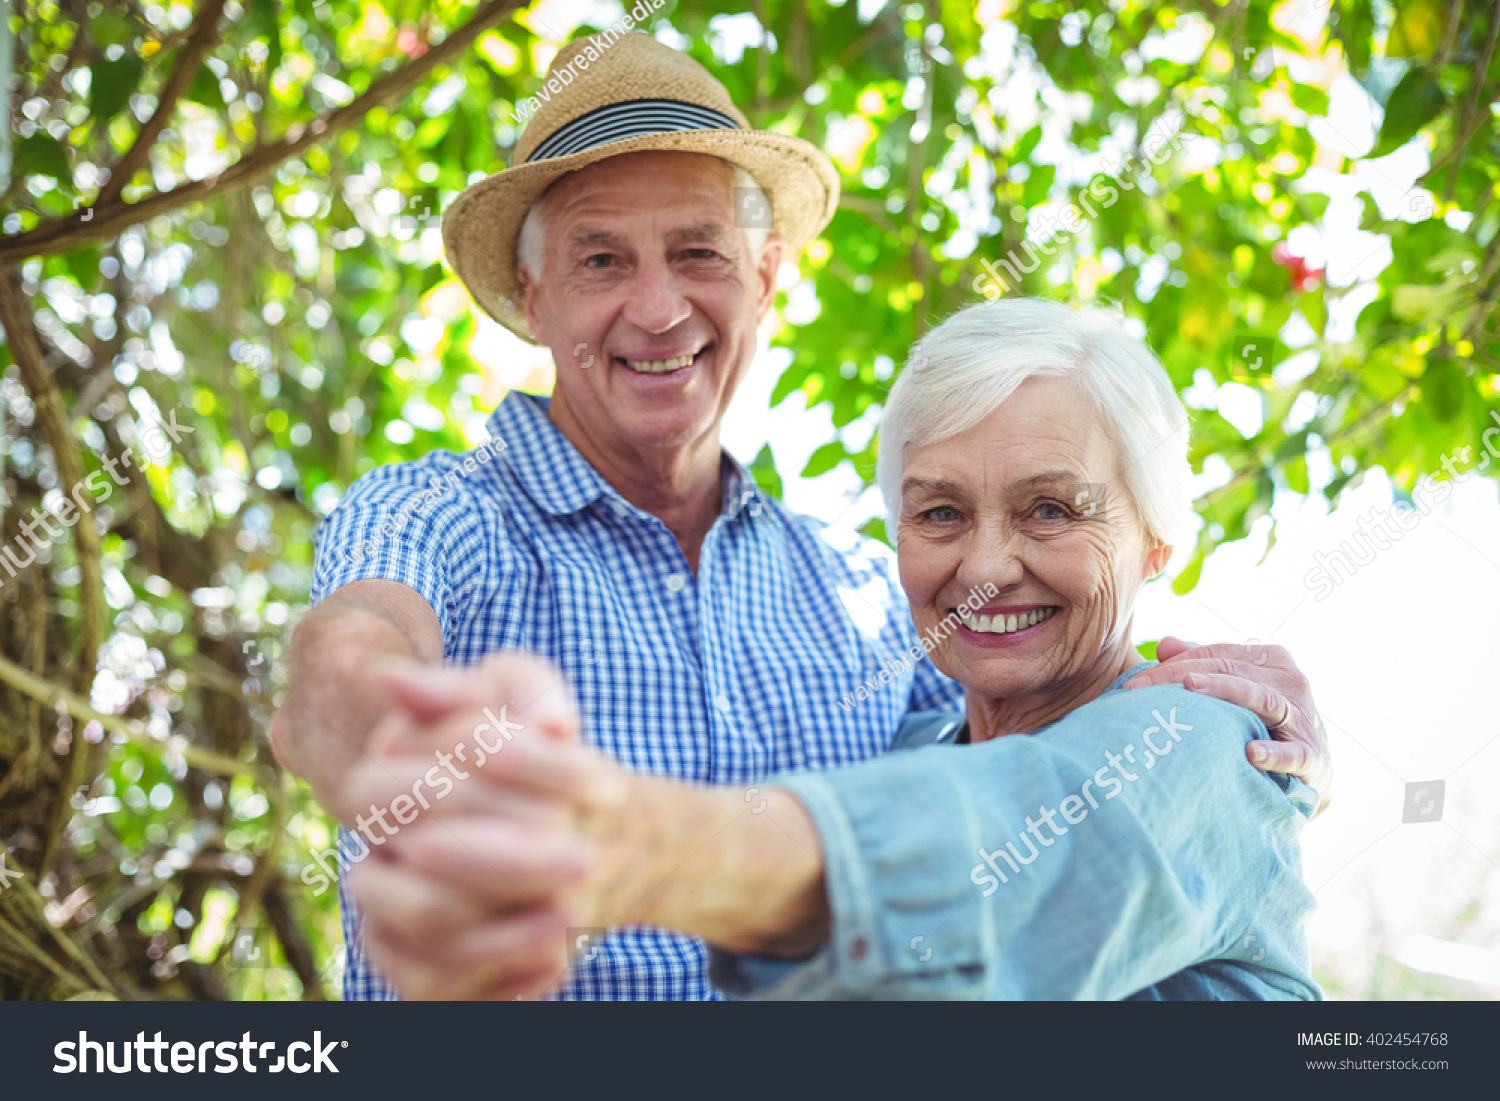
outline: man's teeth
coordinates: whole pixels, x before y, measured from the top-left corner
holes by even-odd
[[[667,373],[689,365],[693,362],[697,353],[692,353],[665,360],[648,360],[644,361],[624,359],[625,364],[631,369],[640,373],[655,374]]]
[[[964,615],[961,620],[965,627],[974,632],[1002,634],[1025,629],[1051,617],[1058,608],[1046,607],[1018,615],[1014,614],[987,616]]]

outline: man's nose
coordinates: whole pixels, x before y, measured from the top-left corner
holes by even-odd
[[[687,319],[691,315],[692,307],[682,293],[675,274],[664,258],[642,262],[633,277],[630,295],[623,312],[624,319],[641,330],[657,334],[666,332]]]

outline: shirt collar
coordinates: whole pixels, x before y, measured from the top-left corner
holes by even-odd
[[[541,509],[553,515],[565,515],[586,507],[611,488],[550,419],[548,412],[549,399],[512,390],[507,394],[490,418],[490,431],[505,442],[504,455],[525,491]]]
[[[601,476],[549,418],[550,399],[511,390],[490,417],[489,430],[507,445],[502,453],[525,491],[540,508],[556,517],[581,510],[603,496],[623,502],[618,492]],[[747,469],[726,452],[721,452],[722,517],[730,519],[754,504],[753,515],[758,515],[770,506]]]

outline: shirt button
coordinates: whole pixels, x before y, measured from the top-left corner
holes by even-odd
[[[849,948],[849,953],[851,959],[858,960],[863,959],[866,955],[869,947],[866,938],[860,936],[851,941]]]
[[[668,575],[665,580],[666,587],[670,593],[679,593],[686,587],[687,579],[685,575],[679,571]]]
[[[727,696],[721,694],[716,696],[713,702],[715,707],[721,712],[727,714],[731,708],[731,702]]]
[[[616,499],[611,501],[611,506],[616,515],[621,516],[625,516],[629,510],[628,506],[622,501]]]

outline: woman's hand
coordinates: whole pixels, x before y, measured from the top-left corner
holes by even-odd
[[[1328,806],[1332,779],[1332,762],[1326,735],[1313,703],[1311,687],[1285,648],[1273,645],[1223,644],[1204,646],[1167,636],[1157,644],[1158,663],[1130,680],[1129,689],[1179,682],[1187,689],[1219,698],[1252,711],[1264,722],[1274,741],[1254,741],[1246,744],[1247,759],[1258,769],[1297,776],[1320,793],[1319,814]]]

